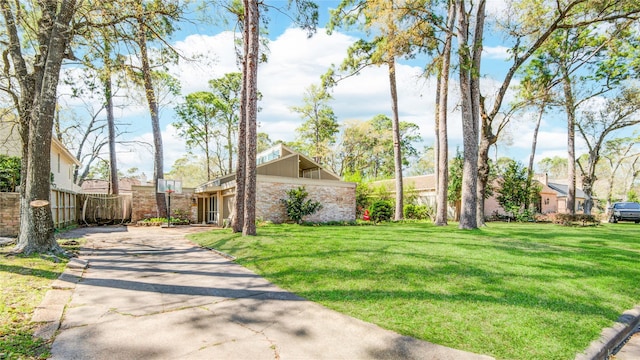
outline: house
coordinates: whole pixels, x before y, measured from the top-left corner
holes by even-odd
[[[85,179],[82,183],[82,193],[103,194],[107,194],[111,193],[110,183],[108,180],[98,179]],[[118,183],[118,189],[120,194],[132,194],[132,187],[134,186],[147,185],[146,177],[142,176],[142,180],[134,177],[125,177],[119,178]]]
[[[557,201],[557,213],[567,213],[568,184],[559,181],[549,182],[546,174],[542,176],[541,180],[547,183],[543,183],[550,188],[556,193]],[[576,187],[575,192],[575,212],[582,212],[584,209],[584,201],[588,198],[582,189]]]
[[[73,174],[76,167],[81,165],[80,161],[54,136],[52,136],[51,145],[50,160],[51,172],[53,177],[52,188],[77,193],[82,189],[73,182]],[[0,120],[0,154],[11,156],[22,157],[22,142],[19,135],[16,123],[12,121]]]
[[[54,224],[57,228],[76,222],[76,196],[82,189],[73,182],[73,175],[75,168],[81,164],[54,135],[51,142],[50,163],[52,177],[50,201]],[[0,193],[2,205],[0,209],[0,235],[13,236],[17,235],[19,227],[19,195],[15,193]],[[21,157],[22,142],[18,133],[16,123],[10,120],[0,119],[0,154]]]
[[[286,191],[292,189],[304,186],[309,194],[309,199],[320,202],[322,207],[319,211],[305,218],[306,221],[318,222],[339,221],[353,221],[356,215],[355,194],[356,184],[342,181],[338,176],[325,169],[310,158],[294,151],[283,144],[277,144],[276,146],[257,154],[256,219],[281,223],[287,220],[285,209],[280,200],[287,197]],[[236,176],[235,173],[222,176],[197,187],[194,194],[197,207],[197,223],[203,223],[223,226],[230,216],[234,208],[236,181]]]
[[[540,213],[563,213],[567,212],[566,203],[568,190],[568,186],[559,181],[549,182],[546,174],[535,177],[541,187],[540,192],[540,200],[537,207]],[[417,203],[429,206],[434,207],[436,202],[436,191],[435,174],[417,176],[403,177],[403,185],[405,189],[405,194],[409,189],[417,198]],[[493,195],[485,200],[485,216],[500,215],[505,215],[505,212],[499,204],[497,198],[497,192]],[[394,179],[377,181],[372,183],[373,186],[385,186],[389,192],[391,196],[395,196]],[[576,211],[582,211],[584,202],[586,195],[581,189],[576,188]],[[449,216],[453,218],[451,206],[449,212]],[[498,186],[496,181],[494,187]]]

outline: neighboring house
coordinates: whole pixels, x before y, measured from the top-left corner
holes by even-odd
[[[547,185],[557,193],[557,204],[558,208],[557,212],[562,213],[567,212],[567,203],[568,189],[568,185],[557,183],[548,183]],[[584,210],[584,203],[587,196],[582,189],[576,188],[575,193],[575,211],[579,213]]]
[[[50,164],[53,181],[51,187],[50,200],[54,225],[59,228],[76,222],[76,196],[82,189],[73,183],[73,175],[75,168],[81,164],[54,135],[51,142]],[[2,201],[3,205],[0,211],[0,224],[3,235],[16,235],[18,231],[19,197],[16,193],[4,193]],[[0,119],[0,154],[21,157],[22,143],[15,122]]]
[[[78,193],[82,191],[80,186],[76,185],[73,181],[73,176],[75,168],[81,165],[80,161],[73,155],[69,151],[55,136],[52,137],[51,152],[51,171],[53,175],[53,179],[52,188]]]
[[[50,157],[51,163],[51,172],[53,176],[52,188],[65,191],[80,192],[81,188],[73,183],[73,174],[76,167],[80,166],[80,162],[69,151],[55,136],[52,136]],[[19,157],[22,157],[22,144],[16,123],[12,121],[6,121],[2,120],[0,123],[0,154]]]
[[[425,205],[435,207],[436,201],[436,188],[435,175],[432,174],[426,175],[403,177],[403,187],[405,194],[411,191],[411,195],[415,195],[417,199],[417,203],[420,205]],[[378,187],[383,186],[390,194],[390,196],[395,197],[395,179],[390,179],[388,180],[383,180],[375,181],[370,184],[373,187]]]
[[[328,171],[308,157],[298,153],[282,144],[279,144],[257,155],[256,219],[280,223],[288,220],[286,214],[284,206],[280,200],[287,197],[286,191],[292,189],[304,186],[309,194],[309,199],[321,202],[322,208],[314,214],[308,216],[303,220],[316,222],[339,221],[350,221],[355,220],[356,213],[355,192],[356,184],[342,181],[338,176]],[[235,173],[214,179],[196,188],[195,193],[197,204],[197,223],[215,224],[221,226],[228,221],[234,208],[234,200],[236,184]]]
[[[539,212],[544,214],[551,213],[563,213],[567,212],[566,205],[568,186],[558,182],[549,182],[546,174],[537,176],[534,181],[538,182],[541,187],[540,196],[540,202],[538,205]],[[435,175],[424,175],[407,177],[403,177],[403,184],[405,191],[410,190],[416,195],[418,204],[422,204],[430,206],[435,206],[436,198]],[[494,195],[485,200],[485,216],[500,215],[505,215],[505,212],[499,204],[497,198],[497,191],[494,191]],[[373,182],[371,186],[385,186],[392,197],[395,197],[394,179]],[[576,211],[582,211],[586,196],[581,189],[576,188]],[[449,210],[450,216],[453,209],[450,206]],[[493,186],[497,186],[497,181]]]
[[[403,189],[406,195],[416,196],[417,205],[425,205],[432,208],[436,208],[436,179],[435,174],[431,174],[427,175],[423,175],[403,177]],[[386,180],[381,180],[370,183],[370,186],[375,187],[383,186],[389,193],[392,198],[395,198],[395,179],[390,179]],[[449,206],[448,209],[448,217],[455,218],[455,207]]]
[[[98,179],[85,179],[82,184],[82,193],[107,194],[111,193],[110,182],[106,180]],[[128,177],[124,177],[119,179],[118,184],[118,189],[120,194],[132,194],[132,186],[146,185],[146,179],[141,180],[137,178]]]

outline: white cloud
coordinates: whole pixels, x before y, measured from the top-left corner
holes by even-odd
[[[487,46],[483,47],[483,59],[487,60],[488,59],[507,60],[511,56],[509,53],[510,48],[500,45],[496,46]]]
[[[345,56],[347,49],[356,39],[350,36],[337,32],[330,36],[320,29],[314,37],[308,39],[304,31],[297,29],[289,29],[269,43],[268,63],[260,64],[258,86],[263,98],[259,105],[263,109],[258,115],[259,131],[265,132],[274,140],[294,141],[295,129],[303,123],[289,107],[301,105],[304,91],[309,85],[320,83],[320,77],[333,64],[339,65]],[[174,44],[186,57],[196,59],[192,61],[184,61],[170,70],[180,79],[183,94],[208,89],[208,81],[229,72],[239,71],[236,64],[233,33],[224,32],[213,36],[197,34],[191,35]],[[332,106],[340,123],[353,119],[367,120],[378,114],[391,115],[390,93],[387,67],[368,67],[358,76],[354,76],[340,82],[334,89]],[[435,81],[421,77],[422,67],[399,63],[397,67],[398,98],[401,121],[409,121],[418,125],[425,143],[432,144],[434,135]],[[174,121],[171,109],[174,105],[169,105],[162,114],[161,123],[163,130],[165,172],[169,172],[174,161],[185,154],[184,140],[178,137],[170,123]],[[131,125],[135,140],[152,143],[149,118],[143,101],[141,106],[129,106],[120,111],[120,115]],[[458,106],[458,92],[457,77],[454,72],[450,81],[449,114],[449,144],[452,150],[457,146],[462,148],[462,129]],[[122,169],[137,167],[151,177],[153,171],[152,152],[139,146],[134,150],[119,146],[119,165]],[[559,125],[543,127],[538,144],[538,158],[549,152],[566,152],[566,130]],[[501,154],[523,159],[527,156],[531,145],[532,124],[520,125],[513,130],[514,138],[513,144],[508,146],[500,144],[498,149]],[[483,92],[487,97],[487,104],[492,105],[492,94],[502,83],[485,76],[481,81]],[[507,56],[505,46],[485,47],[485,57],[496,63]]]

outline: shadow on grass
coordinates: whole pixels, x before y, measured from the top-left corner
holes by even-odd
[[[8,265],[0,264],[0,272],[4,272],[11,273],[28,276],[35,276],[44,278],[49,279],[53,279],[57,278],[61,273],[53,271],[39,269],[13,265]]]

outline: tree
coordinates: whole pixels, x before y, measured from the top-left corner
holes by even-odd
[[[429,23],[424,21],[412,22],[415,18],[413,14],[421,11],[425,5],[422,1],[397,4],[392,0],[343,0],[336,9],[331,11],[331,18],[328,28],[330,32],[336,26],[343,25],[349,27],[359,22],[368,35],[374,34],[370,41],[359,40],[349,48],[347,56],[339,70],[350,72],[349,76],[359,73],[363,68],[373,65],[377,66],[386,65],[388,70],[391,100],[393,152],[396,194],[403,194],[402,154],[396,78],[396,58],[403,56],[411,56],[415,49],[421,47],[432,48],[431,37],[433,30]],[[395,220],[401,220],[403,215],[403,201],[402,196],[397,196],[395,204]],[[324,78],[326,85],[335,85],[334,71],[332,68]]]
[[[256,179],[257,119],[257,87],[259,52],[259,9],[257,1],[251,0],[243,0],[245,12],[245,24],[244,31],[245,55],[243,71],[243,96],[245,100],[244,106],[241,110],[244,115],[246,134],[244,141],[246,148],[244,192],[244,218],[242,232],[243,236],[251,235],[256,236],[255,211],[256,187]]]
[[[502,172],[499,181],[498,194],[497,199],[500,205],[507,213],[511,213],[512,217],[518,220],[529,220],[531,216],[529,209],[530,202],[534,195],[539,193],[537,187],[531,186],[528,180],[528,173],[526,168],[518,162],[511,160],[506,166]]]
[[[448,192],[447,196],[451,204],[453,204],[455,208],[455,218],[456,222],[459,219],[461,210],[462,188],[463,177],[464,161],[463,155],[457,148],[456,155],[452,160],[450,165],[448,166],[449,172],[448,176],[449,180],[449,186],[447,190]]]
[[[584,214],[591,214],[591,209],[593,205],[593,187],[596,180],[596,168],[601,158],[601,152],[607,140],[615,131],[629,127],[640,123],[640,89],[632,88],[626,88],[616,98],[608,99],[604,108],[597,110],[590,110],[586,111],[584,121],[577,121],[577,127],[588,148],[588,154],[586,163],[578,159],[577,163],[582,175],[582,188],[586,195],[584,206]]]
[[[304,187],[299,187],[292,189],[286,191],[287,197],[288,198],[280,199],[284,206],[288,217],[296,223],[301,224],[303,217],[313,214],[321,209],[322,207],[321,203],[307,198],[309,194]]]
[[[226,74],[222,77],[209,81],[209,85],[213,94],[219,99],[218,103],[219,107],[218,115],[216,118],[218,126],[220,127],[219,136],[225,140],[224,148],[227,153],[227,168],[221,173],[226,174],[231,173],[233,166],[233,155],[236,151],[237,129],[239,120],[238,113],[240,109],[240,95],[242,87],[242,74],[235,72]],[[257,94],[259,100],[262,97],[259,91]]]
[[[165,177],[176,180],[181,180],[183,187],[189,187],[194,188],[206,182],[207,179],[205,159],[201,157],[185,156],[184,157],[178,158],[171,167],[171,171],[165,174]]]
[[[606,22],[612,25],[631,18],[637,18],[640,9],[631,1],[606,0],[596,3],[585,0],[572,0],[564,2],[548,2],[526,1],[515,3],[510,8],[503,26],[513,38],[511,52],[512,64],[493,99],[493,105],[489,106],[485,103],[489,97],[480,95],[480,87],[470,83],[463,84],[469,93],[462,92],[464,109],[464,101],[478,106],[472,109],[472,114],[479,113],[475,121],[480,121],[480,144],[470,143],[469,155],[474,152],[472,148],[478,148],[478,174],[476,204],[481,211],[476,211],[477,218],[476,222],[482,224],[484,215],[484,197],[479,194],[484,193],[489,177],[489,167],[488,162],[490,146],[497,141],[499,133],[494,131],[505,127],[493,123],[503,117],[498,117],[507,91],[515,74],[546,41],[559,29],[565,29]],[[479,62],[482,51],[482,36],[484,24],[484,1],[480,1],[477,5],[473,46],[468,43],[468,36],[458,36],[462,50],[467,49],[461,58],[461,71],[473,70],[466,77],[474,78],[480,74]],[[460,10],[458,16],[467,14],[462,4],[467,0],[457,0]],[[468,20],[459,20],[459,29],[468,29]],[[467,117],[469,128],[476,123]]]
[[[291,107],[290,109],[299,114],[301,118],[305,121],[301,126],[296,129],[299,140],[303,143],[307,153],[319,164],[325,164],[323,159],[327,156],[330,146],[335,143],[335,136],[339,131],[339,126],[332,108],[327,103],[333,98],[325,89],[312,83],[306,90],[303,96],[303,105],[298,107]]]
[[[71,29],[72,19],[77,9],[75,0],[48,1],[35,3],[29,16],[23,16],[21,4],[4,0],[0,0],[6,44],[4,72],[16,77],[18,89],[8,88],[18,113],[20,125],[20,133],[23,145],[21,174],[20,229],[15,251],[28,254],[36,252],[63,252],[55,240],[51,208],[48,201],[50,197],[50,155],[52,131],[61,66],[64,59],[73,56],[68,47],[73,33]],[[24,48],[30,48],[30,53],[22,53]],[[28,58],[31,53],[35,58]]]
[[[394,144],[392,138],[391,119],[384,115],[377,115],[368,121],[348,121],[345,125],[343,130],[340,144],[336,152],[338,157],[332,165],[336,173],[341,175],[359,172],[365,179],[372,179],[389,178],[394,176],[395,167],[393,149]],[[414,144],[420,140],[419,129],[417,125],[409,122],[400,122],[401,146],[403,156],[402,161],[403,166],[408,166],[419,156]]]
[[[552,158],[544,158],[539,161],[537,165],[539,171],[547,174],[550,178],[555,179],[563,179],[567,177],[568,172],[567,167],[567,163],[566,158],[556,156]]]
[[[419,157],[418,161],[411,166],[410,175],[416,176],[421,175],[430,174],[434,174],[436,168],[434,160],[434,148],[430,146],[425,146]]]
[[[90,167],[87,173],[87,177],[90,179],[97,179],[109,181],[110,179],[110,169],[109,162],[105,160],[102,160],[97,162],[97,163]]]
[[[438,71],[436,102],[435,130],[436,134],[435,138],[436,170],[436,204],[435,225],[440,226],[447,225],[448,211],[448,205],[447,190],[449,186],[448,150],[448,134],[447,130],[448,122],[448,100],[450,67],[453,32],[456,21],[456,7],[454,1],[447,1],[448,6],[445,35],[445,39],[440,56]]]
[[[633,137],[626,137],[613,139],[605,142],[602,157],[605,159],[608,166],[609,175],[607,178],[606,193],[605,197],[608,208],[614,200],[614,187],[617,178],[620,178],[619,172],[625,162],[630,161],[632,164],[632,178],[637,177],[638,171],[635,166],[640,158],[640,149],[637,148],[640,143],[640,137],[635,136]],[[629,187],[633,187],[633,178]]]
[[[212,144],[216,139],[218,135],[215,128],[215,119],[219,110],[222,106],[219,99],[213,93],[202,91],[189,94],[185,98],[185,102],[176,106],[175,111],[180,120],[172,124],[178,131],[178,135],[185,139],[188,149],[192,150],[197,148],[203,151],[205,157],[206,179],[209,182],[212,178]]]
[[[470,44],[470,14],[466,11],[465,0],[456,0],[457,6],[459,75],[461,104],[461,111],[463,131],[463,153],[464,161],[462,182],[461,211],[459,227],[463,229],[474,229],[484,222],[484,199],[478,193],[483,191],[482,186],[479,186],[478,177],[483,168],[479,168],[478,148],[480,96],[480,90],[479,79],[485,16],[486,0],[480,0],[478,4],[475,19],[473,42]]]
[[[257,67],[260,56],[259,51],[260,16],[258,0],[242,0],[242,8],[235,6],[229,8],[237,17],[242,28],[243,49],[241,58],[242,68],[242,85],[238,134],[238,165],[236,169],[236,185],[235,204],[232,216],[232,228],[234,232],[242,231],[243,235],[255,235],[255,207],[257,128],[256,116],[257,112]],[[296,0],[288,2],[289,6],[296,4],[297,13],[294,20],[308,31],[310,36],[314,31],[318,21],[317,5],[311,1],[305,0]]]
[[[272,147],[274,142],[270,139],[268,134],[263,132],[258,132],[257,135],[257,152],[259,153],[268,149]]]
[[[630,35],[622,24],[603,31],[597,23],[557,30],[538,51],[534,60],[543,68],[542,74],[552,74],[557,78],[556,83],[561,87],[560,96],[556,96],[556,103],[564,110],[567,120],[568,175],[569,179],[567,207],[571,213],[575,212],[576,161],[575,146],[575,136],[576,128],[584,130],[580,132],[590,148],[588,169],[583,169],[583,188],[588,197],[585,203],[585,213],[589,214],[592,206],[591,198],[596,166],[599,159],[599,149],[603,142],[596,139],[603,133],[608,136],[606,120],[599,122],[601,126],[594,126],[593,118],[585,108],[594,106],[594,101],[608,94],[617,92],[623,80],[629,77],[629,61],[623,49],[627,43]],[[584,128],[591,128],[591,137],[586,137]],[[541,75],[548,83],[549,76]],[[611,130],[615,130],[617,123]]]
[[[127,66],[132,80],[143,88],[145,97],[150,114],[152,128],[154,151],[154,174],[153,179],[156,186],[164,175],[164,161],[162,137],[160,126],[159,103],[158,89],[161,83],[169,86],[173,92],[177,92],[174,87],[176,82],[164,72],[157,69],[164,67],[166,63],[175,61],[177,54],[170,48],[166,48],[162,51],[156,52],[148,46],[155,41],[166,45],[162,37],[170,35],[174,31],[173,22],[179,18],[183,9],[176,3],[167,3],[155,1],[146,1],[133,5],[133,12],[131,16],[130,27],[123,32],[131,31],[133,37],[132,42],[137,48],[139,65],[132,62]],[[156,203],[159,217],[167,217],[166,194],[156,192]],[[157,54],[158,58],[153,61],[150,52]]]

